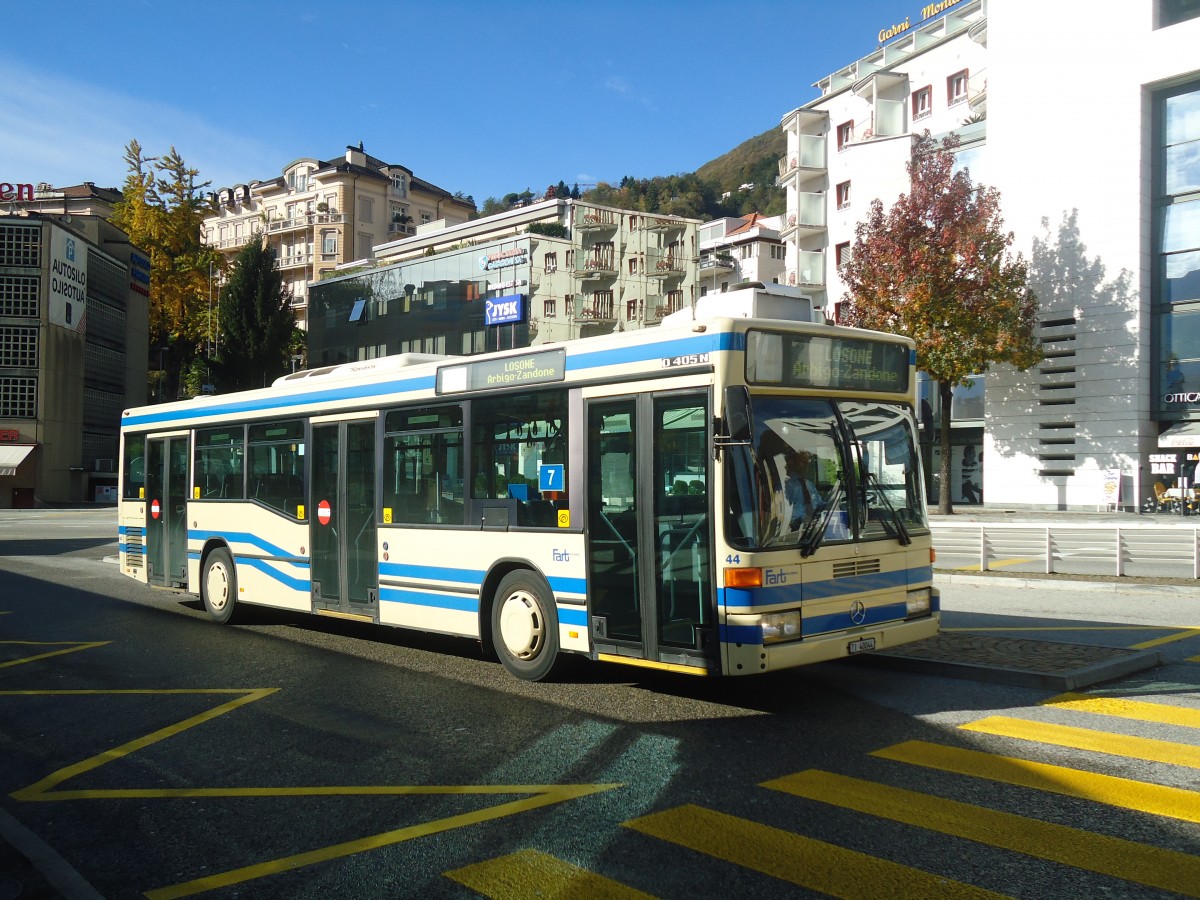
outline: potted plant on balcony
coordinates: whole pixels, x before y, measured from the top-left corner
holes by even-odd
[[[328,203],[324,202],[319,202],[316,206],[316,211],[319,213],[329,213],[329,208]]]

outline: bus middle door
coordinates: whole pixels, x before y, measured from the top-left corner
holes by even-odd
[[[188,436],[180,435],[150,438],[147,442],[146,487],[146,543],[148,584],[161,587],[184,587],[187,581],[187,539],[186,516],[188,481]]]
[[[588,436],[588,588],[593,642],[602,658],[628,657],[709,669],[716,667],[715,602],[711,581],[710,506],[709,402],[707,392],[682,392],[589,401],[587,408]]]
[[[312,458],[310,464],[310,533],[312,594],[314,612],[375,622],[378,615],[378,570],[376,537],[376,419],[373,415],[368,418],[333,422],[314,422],[312,429]]]

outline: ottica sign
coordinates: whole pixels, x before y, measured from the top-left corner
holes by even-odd
[[[523,302],[524,298],[522,294],[513,294],[485,300],[485,325],[491,325],[520,322],[523,317]]]

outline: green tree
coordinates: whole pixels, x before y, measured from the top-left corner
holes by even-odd
[[[967,171],[953,171],[958,137],[950,135],[939,146],[928,132],[914,139],[908,169],[911,189],[885,212],[880,200],[874,200],[866,218],[858,224],[850,257],[840,271],[847,289],[841,323],[905,335],[917,342],[917,366],[937,382],[941,408],[941,474],[938,512],[953,512],[950,496],[950,412],[953,387],[966,384],[969,375],[986,372],[994,363],[1006,363],[1024,371],[1042,358],[1036,332],[1038,304],[1028,285],[1028,266],[1021,255],[1011,256],[1013,233],[1004,231],[998,190],[973,183]]]
[[[123,199],[115,205],[111,221],[126,232],[133,244],[148,253],[152,268],[149,309],[150,359],[159,360],[164,371],[154,377],[161,381],[155,395],[167,400],[191,391],[183,374],[189,371],[195,358],[204,353],[209,331],[208,306],[209,274],[218,272],[221,260],[218,252],[201,244],[201,225],[210,207],[202,191],[209,183],[197,183],[198,171],[189,167],[173,146],[164,157],[146,157],[140,144],[132,139],[124,152],[128,173],[122,189]]]
[[[267,386],[276,378],[289,371],[289,353],[293,337],[294,319],[290,309],[290,296],[275,265],[275,252],[260,240],[251,240],[238,254],[220,296],[219,313],[221,340],[218,371],[223,389],[247,389]]]

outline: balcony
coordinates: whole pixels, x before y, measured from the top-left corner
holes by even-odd
[[[287,219],[268,220],[266,224],[266,231],[270,234],[284,233],[311,227],[315,225],[336,224],[344,224],[346,220],[345,215],[333,212],[327,213],[309,213]]]
[[[784,188],[793,177],[799,181],[822,174],[826,171],[826,141],[823,135],[801,134],[799,138],[799,147],[797,151],[782,158],[778,161],[779,174],[777,185]]]
[[[576,321],[588,323],[615,323],[615,302],[611,296],[596,296],[576,298],[573,316]]]
[[[825,194],[817,192],[801,192],[796,195],[796,207],[790,211],[785,221],[781,236],[785,238],[801,233],[812,233],[822,230],[826,227]]]
[[[388,225],[388,230],[387,232],[389,236],[408,235],[416,235],[416,227],[410,223],[390,222]]]
[[[825,283],[824,274],[824,252],[806,251],[800,250],[798,254],[798,267],[794,269],[788,269],[786,275],[786,284],[790,286],[805,287],[824,287]]]
[[[987,70],[985,69],[971,74],[968,81],[967,95],[969,108],[973,114],[986,114],[987,88]]]
[[[682,277],[685,273],[685,261],[681,255],[669,254],[647,254],[646,261],[647,276],[658,278]]]
[[[589,232],[615,228],[618,223],[616,215],[611,210],[591,209],[585,210],[577,207],[574,223],[575,230]]]
[[[275,264],[275,268],[281,270],[308,267],[312,265],[314,255],[310,252],[302,252],[288,255],[281,255],[276,257]]]
[[[671,231],[682,230],[687,224],[681,220],[651,216],[639,216],[636,225],[634,226],[636,230],[663,233]]]
[[[731,272],[736,268],[736,263],[731,255],[720,253],[715,254],[702,254],[700,261],[700,270],[702,275],[713,275]]]
[[[646,299],[643,316],[642,320],[644,324],[656,324],[660,323],[667,312],[668,308],[663,296],[651,296]]]
[[[616,275],[616,260],[614,254],[577,253],[573,272],[575,276],[583,279],[607,277],[612,277]]]

